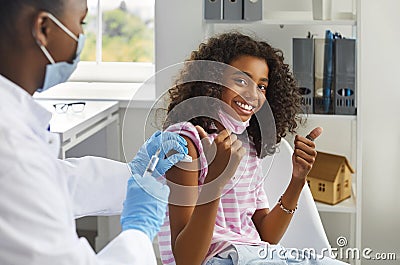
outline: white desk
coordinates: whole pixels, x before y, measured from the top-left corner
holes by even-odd
[[[149,108],[154,104],[155,98],[155,89],[152,89],[149,85],[145,86],[141,83],[115,83],[111,84],[107,83],[95,83],[73,82],[65,82],[67,83],[60,84],[52,88],[41,93],[35,93],[33,98],[37,99],[56,100],[62,99],[79,101],[83,99],[87,101],[97,100],[104,101],[119,101],[119,108]]]
[[[127,153],[120,152],[119,156],[122,160],[125,156],[127,160],[132,159],[134,154],[141,146],[146,136],[145,134],[144,125],[150,109],[153,105],[155,101],[155,89],[150,85],[146,85],[139,83],[96,83],[68,82],[56,86],[41,93],[35,93],[33,98],[42,100],[85,101],[85,102],[100,101],[118,101],[120,110],[120,124],[122,127],[122,119],[124,127],[120,129],[120,139]]]
[[[119,159],[119,149],[120,144],[119,137],[119,106],[117,101],[85,101],[86,105],[84,111],[79,113],[74,113],[69,109],[66,113],[60,114],[55,112],[53,104],[60,103],[66,103],[75,102],[77,101],[65,100],[50,100],[36,99],[41,105],[53,113],[53,116],[50,122],[50,131],[60,134],[61,145],[60,156],[61,160],[66,158],[66,152],[93,135],[103,129],[114,129],[113,137],[117,137],[117,139],[107,139],[107,150],[113,150],[112,155],[108,154],[107,156],[114,159]],[[106,128],[112,126],[112,128]]]

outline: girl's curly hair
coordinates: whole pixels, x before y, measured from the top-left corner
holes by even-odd
[[[256,116],[252,116],[247,132],[254,142],[257,152],[257,156],[261,158],[275,151],[274,145],[280,142],[282,137],[285,137],[287,132],[294,133],[297,126],[298,117],[295,115],[300,112],[300,102],[301,98],[297,84],[292,73],[290,72],[289,65],[284,63],[284,58],[281,50],[273,48],[267,43],[263,41],[258,41],[246,35],[236,32],[228,32],[211,38],[205,43],[200,44],[199,49],[192,52],[184,67],[175,83],[175,86],[168,90],[170,102],[168,108],[168,114],[176,106],[187,99],[202,96],[212,97],[221,99],[222,92],[225,86],[209,82],[190,80],[210,80],[210,75],[222,75],[221,71],[208,71],[190,64],[190,62],[199,60],[219,62],[229,65],[234,60],[243,55],[247,55],[257,57],[265,60],[269,68],[269,77],[268,87],[266,91],[266,98],[273,113],[276,127],[276,139],[273,146],[267,146],[262,140],[262,134]],[[195,125],[199,125],[208,131],[213,121],[210,117],[196,117],[189,121]],[[175,121],[169,120],[166,125],[173,123]],[[201,106],[199,107],[209,108],[213,106]]]

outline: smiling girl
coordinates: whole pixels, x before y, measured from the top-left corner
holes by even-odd
[[[293,133],[297,126],[296,115],[299,109],[300,97],[296,84],[288,65],[284,63],[281,51],[273,48],[265,42],[256,40],[239,33],[226,33],[209,39],[207,43],[201,44],[198,50],[193,52],[188,61],[212,61],[229,65],[224,71],[220,82],[206,82],[201,78],[193,82],[187,82],[189,75],[202,72],[188,64],[181,73],[176,85],[169,90],[170,102],[168,109],[170,114],[186,101],[198,97],[209,97],[223,103],[218,105],[211,100],[209,104],[187,104],[177,113],[196,111],[204,113],[203,108],[216,113],[210,117],[200,115],[184,122],[174,123],[173,117],[168,120],[168,130],[180,133],[188,143],[189,155],[195,159],[191,169],[177,165],[167,172],[166,176],[171,189],[167,219],[159,235],[160,252],[164,264],[288,264],[291,260],[281,260],[274,256],[269,260],[262,260],[257,253],[267,243],[275,247],[285,232],[295,211],[301,191],[306,181],[306,177],[314,162],[316,155],[314,142],[301,136],[295,136],[292,178],[278,204],[271,209],[262,184],[264,176],[261,171],[261,158],[274,152],[274,148],[264,142],[260,127],[262,115],[254,115],[262,109],[266,99],[271,109],[275,122],[276,138],[272,139],[275,146],[287,132]],[[322,133],[322,128],[316,128],[309,135],[313,140]],[[217,71],[202,69],[204,76],[218,75]],[[327,258],[323,261],[337,262]],[[192,189],[183,189],[178,187],[189,187]],[[304,264],[310,260],[303,260]]]

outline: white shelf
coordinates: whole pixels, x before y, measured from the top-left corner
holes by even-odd
[[[322,119],[327,120],[325,119],[332,120],[355,120],[353,121],[357,120],[357,116],[355,115],[341,115],[323,114],[301,114],[299,115],[303,118],[310,119]]]
[[[261,23],[269,25],[314,25],[319,26],[317,25],[336,26],[340,25],[347,26],[355,26],[357,21],[353,20],[307,20],[287,19],[268,19],[268,18],[261,21]]]
[[[316,203],[317,208],[319,212],[324,212],[343,213],[356,213],[356,201],[353,195],[351,197],[335,205],[331,205],[323,203],[317,202]]]
[[[236,20],[205,20],[206,23],[219,24],[252,24],[275,25],[305,25],[328,26],[356,26],[357,24],[355,17],[355,14],[349,13],[338,13],[332,14],[332,19],[328,20],[314,20],[313,15],[311,11],[273,11],[264,13],[262,20],[258,21]]]
[[[313,17],[312,12],[304,11],[276,11],[272,12],[268,12],[264,14],[264,18],[261,23],[273,25],[325,25],[330,26],[339,25],[356,26],[356,21],[354,18],[354,14],[348,13],[342,13],[332,14],[332,19],[328,20],[314,20]]]
[[[295,19],[287,19],[269,18],[265,18],[264,20],[258,21],[235,20],[206,20],[206,23],[219,24],[231,24],[235,25],[246,24],[252,24],[273,25],[299,25],[332,26],[356,26],[356,20],[327,20]]]

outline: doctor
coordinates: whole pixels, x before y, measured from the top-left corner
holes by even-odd
[[[156,264],[151,242],[164,219],[169,189],[151,177],[142,177],[150,157],[161,147],[160,161],[157,166],[158,173],[163,174],[174,164],[182,159],[187,152],[186,141],[174,134],[157,132],[143,145],[134,159],[128,164],[92,157],[78,159],[58,160],[59,139],[46,130],[52,115],[36,103],[31,96],[37,90],[41,91],[67,80],[76,67],[84,40],[82,24],[87,12],[86,0],[0,0],[0,182],[0,265],[39,265],[127,264]],[[86,240],[77,236],[74,219],[76,216],[117,214],[122,212],[121,219],[122,233],[98,254],[93,251]],[[166,153],[174,148],[178,153],[168,159],[164,159]],[[142,190],[140,186],[145,186],[157,199]]]

